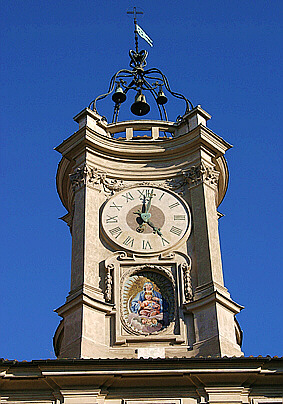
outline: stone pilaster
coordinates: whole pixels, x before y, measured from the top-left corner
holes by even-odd
[[[98,345],[101,352],[106,352],[106,324],[105,313],[111,312],[111,306],[105,302],[104,286],[101,281],[100,265],[101,259],[101,250],[99,216],[99,208],[106,198],[101,191],[105,180],[105,174],[84,163],[69,176],[74,194],[74,201],[72,227],[72,256],[71,279],[71,289],[64,305],[56,311],[64,318],[64,336],[61,348],[60,357],[90,357],[90,352],[96,352]]]
[[[194,302],[186,304],[186,309],[193,313],[196,341],[193,348],[201,355],[209,355],[210,351],[220,356],[227,355],[241,355],[242,353],[236,340],[234,316],[243,308],[232,301],[228,292],[224,286],[221,255],[219,238],[217,206],[216,207],[219,173],[214,166],[203,161],[198,164],[191,167],[188,171],[184,172],[190,191],[193,222],[193,227],[196,266],[197,270],[197,286],[194,292]]]
[[[212,283],[224,286],[223,279],[221,256],[218,229],[218,222],[216,202],[216,196],[219,174],[215,167],[202,162],[197,165],[193,166],[188,170],[184,172],[190,191],[192,212],[194,231],[197,271],[199,288]]]

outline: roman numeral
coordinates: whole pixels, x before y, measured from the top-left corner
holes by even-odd
[[[172,226],[170,230],[170,232],[179,236],[181,235],[182,231],[183,230],[177,227],[173,226]]]
[[[107,215],[106,222],[107,223],[117,223],[118,221],[118,217],[117,215],[112,217],[113,216]]]
[[[126,198],[127,203],[129,200],[134,200],[134,198],[130,192],[125,193],[127,194],[122,195],[122,197]]]
[[[114,237],[117,239],[120,235],[121,233],[122,235],[122,229],[120,227],[116,227],[114,228],[109,230],[109,233]]]
[[[174,220],[185,220],[185,215],[174,215]]]
[[[116,205],[115,202],[112,202],[112,205],[109,206],[112,208],[116,208],[119,212],[122,208],[122,206],[120,205]]]
[[[163,197],[165,193],[163,192],[159,198],[160,201]]]
[[[170,209],[172,209],[178,206],[179,204],[179,202],[176,202],[170,205],[169,206]]]
[[[142,247],[142,249],[146,250],[149,249],[151,250],[152,248],[149,242],[150,241],[143,240]]]
[[[165,246],[168,244],[170,244],[170,242],[165,239],[166,238],[161,237],[162,245]]]
[[[138,191],[140,195],[140,199],[142,196],[142,198],[146,197],[144,198],[149,198],[151,191],[152,190],[147,189],[139,190],[138,188],[137,192]]]
[[[134,238],[133,238],[129,236],[124,240],[123,244],[127,246],[133,247],[134,242]]]

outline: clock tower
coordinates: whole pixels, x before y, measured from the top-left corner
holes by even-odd
[[[57,187],[60,198],[68,212],[63,218],[70,228],[72,236],[71,288],[64,304],[56,310],[62,319],[54,335],[55,354],[60,358],[114,358],[220,356],[241,356],[241,330],[235,316],[243,308],[232,300],[223,282],[223,278],[218,228],[219,213],[217,209],[227,191],[228,171],[224,154],[231,146],[206,126],[211,116],[199,106],[194,107],[186,97],[171,90],[167,79],[158,68],[145,69],[147,52],[135,50],[130,52],[130,69],[119,70],[111,79],[108,93],[98,97],[74,118],[78,125],[78,130],[55,149],[62,155],[57,174]],[[168,94],[179,99],[185,104],[185,113],[174,122],[169,121],[165,107]],[[119,111],[131,91],[135,91],[135,100],[131,107],[132,113],[138,116],[137,120],[118,121]],[[98,113],[97,103],[109,95],[115,103],[112,124]],[[150,110],[145,94],[152,95],[160,120],[141,120]]]

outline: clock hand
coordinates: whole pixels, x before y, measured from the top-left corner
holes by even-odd
[[[149,220],[150,216],[150,213],[147,212],[149,211],[143,212],[139,209],[135,212],[132,213],[137,214],[138,214],[141,219],[143,222],[144,223],[140,224],[136,230],[138,232],[142,232],[144,231],[145,223],[146,223],[151,227],[153,228],[153,232],[159,235],[160,236],[162,236],[162,232],[161,232],[160,228],[158,228]],[[150,202],[153,196],[154,195],[151,195],[150,200]],[[147,203],[147,207],[148,209],[148,205]],[[145,216],[148,215],[149,217]]]
[[[145,214],[146,213],[148,213],[151,206],[151,202],[154,195],[153,192],[154,192],[152,189],[150,196],[149,195],[149,200],[146,206]]]
[[[140,223],[139,225],[136,229],[137,232],[142,233],[144,231],[145,227],[145,222],[143,218],[142,217],[142,212],[139,208],[136,212],[132,212],[135,214],[139,215],[139,216],[142,221],[141,225]]]
[[[146,199],[145,194],[143,198],[142,213],[146,212]]]
[[[150,221],[148,221],[147,224],[151,227],[153,228],[153,233],[155,233],[159,235],[160,236],[162,236],[162,232],[161,232],[160,228],[158,228]]]
[[[137,232],[142,233],[144,231],[145,227],[145,222],[144,222],[138,226],[136,230]]]

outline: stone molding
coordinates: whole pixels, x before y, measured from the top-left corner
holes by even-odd
[[[210,186],[214,189],[216,189],[218,185],[218,183],[220,172],[215,169],[215,167],[210,166],[203,162],[199,164],[191,167],[187,170],[183,172],[183,177],[184,175],[186,181],[190,188],[204,183]]]
[[[160,254],[154,257],[150,257],[151,263],[146,262],[145,257],[137,256],[134,254],[130,254],[125,251],[117,251],[105,261],[105,269],[110,268],[112,278],[111,291],[113,286],[113,270],[118,270],[118,266],[129,265],[136,268],[144,268],[151,265],[157,267],[164,268],[164,265],[170,265],[174,264],[179,269],[182,280],[182,301],[184,305],[193,301],[194,297],[191,272],[192,266],[192,261],[190,256],[177,251],[166,252],[165,254]],[[174,278],[171,271],[167,270],[167,275],[175,282]],[[106,283],[106,276],[105,281]]]

